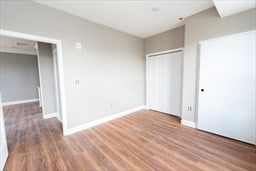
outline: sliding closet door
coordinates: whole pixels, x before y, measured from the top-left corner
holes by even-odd
[[[155,58],[148,58],[147,65],[148,66],[147,69],[148,84],[147,91],[147,104],[149,108],[159,111],[161,111],[161,99],[159,93],[160,95],[161,87],[160,79],[161,71],[161,58],[157,57],[153,57]]]
[[[198,109],[198,128],[207,131],[229,137],[250,143],[255,144],[255,118],[256,112],[255,108],[256,84],[256,58],[256,45],[255,40],[256,36],[255,32],[250,32],[216,39],[207,41],[201,43],[200,52],[199,100]]]
[[[182,76],[182,52],[174,52],[176,53],[171,53],[148,57],[147,62],[147,105],[150,109],[160,111],[166,113],[175,115],[180,116],[181,102],[181,98]]]

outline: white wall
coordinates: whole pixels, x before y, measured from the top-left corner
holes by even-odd
[[[236,33],[244,32],[256,29],[256,10],[255,8],[235,15],[223,18],[220,18],[215,8],[210,9],[202,12],[193,16],[186,18],[185,23],[185,41],[184,58],[183,93],[183,114],[182,119],[190,121],[195,122],[197,118],[195,109],[196,105],[197,67],[198,69],[198,42],[200,41],[222,36],[229,35]],[[188,111],[188,106],[192,106],[192,111]]]
[[[67,110],[67,116],[68,128],[76,126],[132,108],[145,104],[145,61],[143,40],[139,38],[105,27],[62,12],[33,2],[17,1],[13,2],[1,1],[0,11],[1,29],[3,29],[57,39],[62,40],[64,71],[64,77],[66,98]],[[81,51],[75,48],[75,42],[82,42],[82,47]],[[80,86],[74,85],[76,79],[80,80]]]
[[[0,90],[2,94],[2,98],[3,102],[11,102],[29,100],[34,99],[38,99],[38,93],[37,88],[39,85],[39,76],[38,71],[37,56],[33,55],[29,55],[12,53],[6,53],[0,52]]]

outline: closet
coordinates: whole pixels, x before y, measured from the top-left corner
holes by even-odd
[[[182,64],[183,54],[182,50],[176,50],[157,54],[152,54],[147,56],[146,64],[147,66],[147,107],[150,109],[173,115],[180,116],[181,112],[181,101],[182,79]]]

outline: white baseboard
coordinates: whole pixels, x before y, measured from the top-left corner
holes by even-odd
[[[61,121],[60,116],[57,112],[57,118],[62,124],[62,119]]]
[[[51,113],[49,114],[45,114],[43,115],[43,119],[47,119],[56,117],[62,124],[62,120],[60,118],[58,113]]]
[[[140,107],[133,108],[129,110],[124,111],[113,115],[109,116],[93,121],[87,123],[71,128],[70,128],[66,130],[64,130],[64,135],[69,135],[89,128],[106,122],[119,118],[123,116],[128,115],[135,112],[140,110],[145,109],[145,106],[138,106]]]
[[[181,123],[181,124],[189,127],[196,128],[196,124],[197,123],[193,122],[187,120],[183,120],[182,118]]]
[[[58,114],[56,113],[51,113],[49,114],[43,114],[43,119],[47,119],[51,118],[56,117],[58,118]]]
[[[150,110],[150,109],[146,104],[145,108],[146,110]]]
[[[5,139],[3,143],[1,142],[2,143],[0,147],[0,151],[1,153],[0,156],[1,154],[0,165],[0,170],[3,171],[4,167],[8,157],[8,151],[6,142]]]
[[[38,99],[30,99],[28,100],[17,101],[7,102],[3,102],[2,105],[5,106],[13,105],[27,103],[36,102],[40,100]]]

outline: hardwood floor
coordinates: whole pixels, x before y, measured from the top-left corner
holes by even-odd
[[[62,136],[61,125],[58,120],[54,118],[43,120],[40,109],[37,103],[24,104],[4,107],[4,112],[9,150],[9,157],[5,167],[5,171],[17,171],[22,170],[35,171],[58,170],[62,171],[99,170],[191,170],[256,170],[256,150],[255,146],[233,140],[219,136],[200,131],[180,125],[180,121],[178,118],[152,111],[143,110],[121,118],[80,132],[66,137]]]

